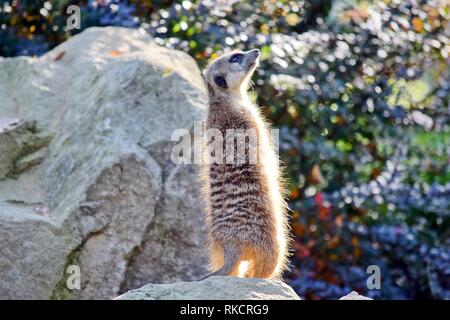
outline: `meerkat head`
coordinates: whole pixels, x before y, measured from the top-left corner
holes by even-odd
[[[260,53],[258,49],[254,49],[246,52],[236,51],[223,55],[212,62],[208,67],[205,74],[205,78],[210,95],[215,96],[220,96],[239,95],[247,91],[251,77],[257,66],[258,66]]]

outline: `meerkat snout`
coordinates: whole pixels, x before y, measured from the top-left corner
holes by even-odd
[[[246,52],[247,58],[247,66],[250,67],[257,66],[259,62],[260,53],[259,49],[254,49]]]

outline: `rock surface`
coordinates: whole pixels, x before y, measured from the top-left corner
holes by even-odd
[[[342,297],[338,300],[374,300],[368,297],[363,296],[354,291],[352,291],[352,292],[343,297]]]
[[[264,279],[250,278],[243,278],[219,276],[213,276],[202,281],[180,282],[168,284],[148,284],[138,289],[132,290],[116,298],[118,300],[302,300],[291,287],[281,281]],[[372,300],[353,291],[338,300]]]
[[[202,281],[185,282],[181,282],[169,284],[148,284],[138,289],[130,291],[118,297],[117,300],[301,300],[291,287],[281,281],[251,278],[244,279],[235,277],[213,276]]]
[[[200,278],[206,273],[207,259],[204,235],[204,219],[195,179],[197,167],[190,165],[175,165],[170,159],[172,130],[179,128],[191,128],[194,121],[201,119],[206,105],[206,95],[200,73],[193,59],[184,53],[156,46],[150,37],[132,29],[108,27],[89,29],[73,37],[40,58],[25,57],[0,59],[0,243],[0,296],[4,299],[67,299],[112,298],[121,293],[149,282],[161,283]],[[81,290],[69,290],[66,285],[69,265],[80,266]]]

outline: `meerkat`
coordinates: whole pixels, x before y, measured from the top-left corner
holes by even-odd
[[[278,157],[269,134],[269,126],[263,118],[258,107],[249,100],[248,91],[252,75],[259,63],[260,51],[256,49],[245,52],[236,51],[223,55],[211,63],[206,69],[205,78],[209,96],[209,107],[205,122],[206,130],[213,129],[220,132],[225,137],[228,129],[243,129],[253,131],[256,137],[256,148],[245,147],[245,163],[230,164],[225,161],[228,151],[224,149],[222,163],[211,163],[208,152],[204,154],[206,161],[202,174],[203,190],[207,208],[206,220],[209,232],[210,267],[214,272],[205,278],[214,275],[226,275],[242,277],[269,278],[280,278],[288,263],[288,241],[287,206],[284,200],[283,186]],[[251,153],[256,153],[256,163],[250,163]],[[203,150],[207,150],[210,142],[206,138]],[[237,150],[230,148],[233,153]]]

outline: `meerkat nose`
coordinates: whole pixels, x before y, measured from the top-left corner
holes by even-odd
[[[258,57],[260,56],[260,50],[258,49],[255,49],[248,51],[248,53],[254,55]]]

